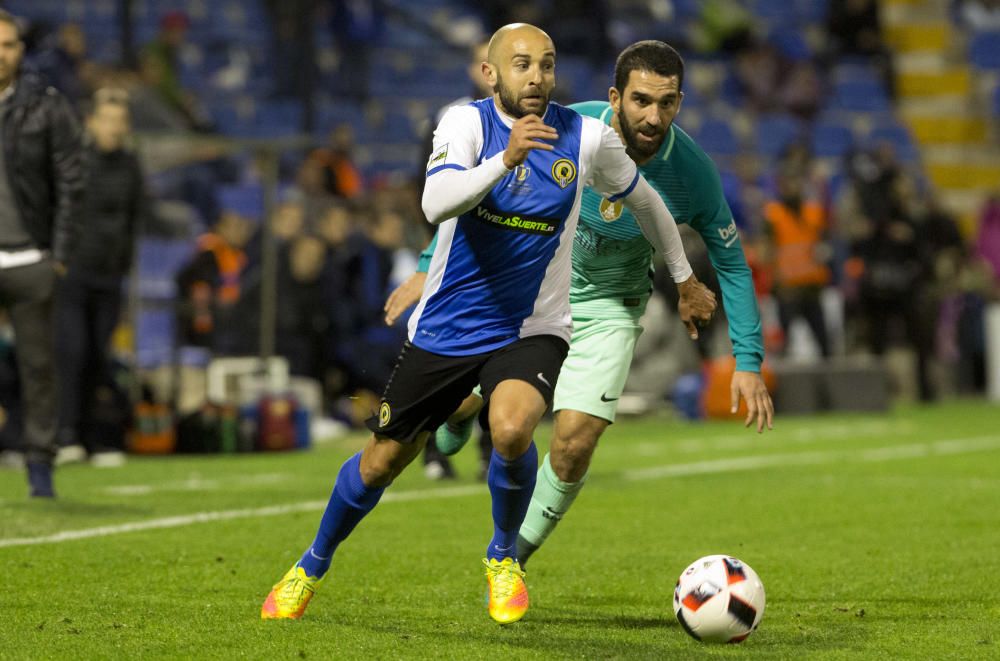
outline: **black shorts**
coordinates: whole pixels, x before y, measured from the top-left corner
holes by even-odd
[[[498,384],[504,380],[515,379],[526,381],[537,389],[547,404],[551,403],[558,375],[569,348],[563,339],[549,335],[540,335],[520,339],[500,349],[487,353],[468,356],[445,356],[424,351],[407,341],[403,346],[382,397],[379,410],[366,421],[367,427],[376,434],[404,443],[412,443],[420,432],[437,430],[479,383],[486,403]]]

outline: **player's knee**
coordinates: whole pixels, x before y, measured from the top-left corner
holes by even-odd
[[[363,482],[370,487],[388,487],[419,453],[423,443],[402,444],[394,441],[380,440],[373,439],[362,453],[362,459],[360,463],[360,470]]]
[[[581,436],[576,436],[569,438],[554,439],[550,452],[550,463],[557,477],[561,480],[567,482],[577,482],[583,478],[587,471],[597,443],[597,437]]]
[[[506,420],[495,422],[491,420],[490,427],[493,445],[497,452],[505,459],[512,459],[518,457],[526,451],[531,443],[534,427],[526,422],[515,420]]]

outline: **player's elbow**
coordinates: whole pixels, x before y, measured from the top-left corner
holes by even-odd
[[[448,219],[448,210],[443,208],[436,200],[434,195],[429,194],[430,187],[426,187],[424,192],[421,205],[424,214],[430,224],[437,225]]]

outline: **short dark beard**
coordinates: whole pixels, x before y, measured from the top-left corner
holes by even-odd
[[[637,132],[629,122],[623,110],[618,116],[619,123],[628,151],[630,152],[641,160],[647,159],[657,154],[662,146],[667,131],[663,132],[660,141],[651,146],[648,151],[640,147],[637,138]]]
[[[518,103],[518,99],[512,90],[503,83],[501,75],[497,71],[497,83],[493,87],[493,92],[499,95],[501,109],[507,114],[515,119],[519,119],[530,113],[521,110]],[[546,106],[548,100],[546,98]]]

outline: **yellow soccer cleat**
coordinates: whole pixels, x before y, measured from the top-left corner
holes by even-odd
[[[509,624],[519,621],[527,612],[529,605],[529,597],[527,587],[524,580],[525,574],[518,562],[508,557],[501,562],[494,559],[484,559],[483,562],[486,567],[486,576],[488,584],[487,601],[487,606],[490,617],[495,621],[501,624]]]
[[[307,576],[304,570],[296,564],[292,567],[272,589],[268,595],[261,609],[261,619],[299,619],[302,615],[323,579]]]

